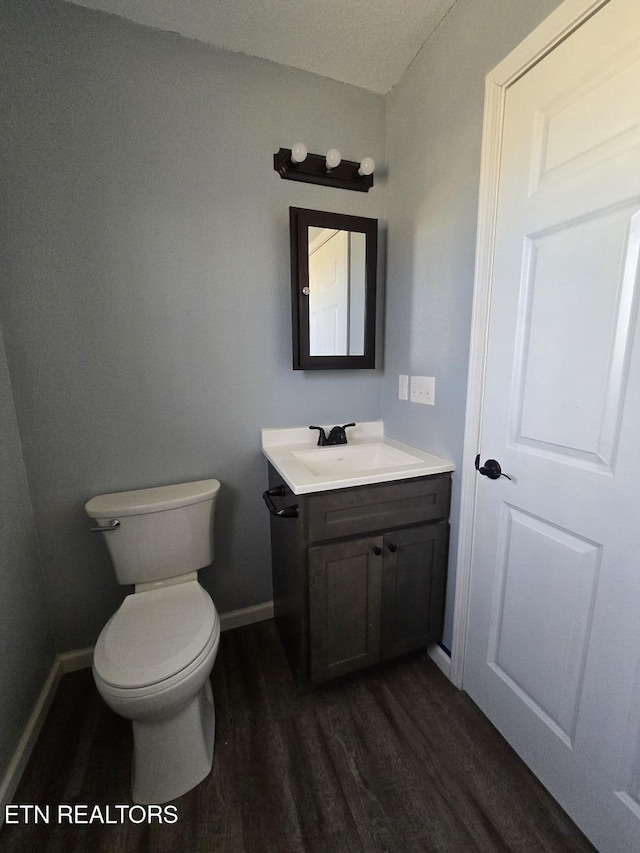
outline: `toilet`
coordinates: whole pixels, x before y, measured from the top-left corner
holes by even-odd
[[[212,522],[220,483],[214,479],[97,496],[88,501],[84,510],[96,522],[92,530],[103,533],[119,584],[134,584],[135,592],[127,596],[100,633],[94,650],[93,673],[98,692],[115,712],[132,721],[134,740],[132,799],[135,804],[158,804],[173,800],[194,787],[208,775],[212,767],[215,726],[215,713],[210,678],[219,645],[220,621],[212,599],[198,581],[198,570],[210,564],[213,558]]]

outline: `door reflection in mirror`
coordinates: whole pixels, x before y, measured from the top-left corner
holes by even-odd
[[[364,355],[365,305],[365,234],[330,228],[310,227],[308,251],[309,263],[309,348],[311,356],[352,355]]]

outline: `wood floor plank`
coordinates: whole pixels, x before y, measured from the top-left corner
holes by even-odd
[[[212,678],[216,709],[216,743],[212,773],[201,785],[175,801],[179,820],[174,824],[124,822],[108,825],[6,824],[0,832],[0,852],[31,851],[113,853],[188,851],[192,853],[435,853],[509,852],[520,853],[579,853],[594,849],[471,701],[447,681],[425,653],[308,693],[297,693],[272,621],[224,633]],[[111,806],[129,803],[132,744],[130,723],[114,715],[97,695],[89,669],[64,676],[13,802],[55,807],[60,803]]]

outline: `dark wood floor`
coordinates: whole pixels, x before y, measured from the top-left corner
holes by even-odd
[[[302,696],[294,688],[273,624],[268,622],[224,633],[212,680],[218,718],[213,772],[199,787],[175,801],[179,816],[176,824],[56,825],[5,825],[0,832],[0,851],[118,851],[259,853],[309,851],[346,853],[350,851],[401,853],[492,851],[581,851],[594,850],[465,694],[455,690],[425,654]],[[99,699],[89,669],[65,676],[13,802],[56,806],[60,804],[123,804],[130,803],[131,725],[114,714]]]

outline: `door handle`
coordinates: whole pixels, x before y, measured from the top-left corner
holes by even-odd
[[[490,479],[495,480],[499,479],[501,476],[505,477],[511,481],[513,479],[502,472],[500,464],[496,459],[487,459],[483,466],[480,466],[480,454],[477,454],[475,461],[475,467],[481,475],[486,476]]]

